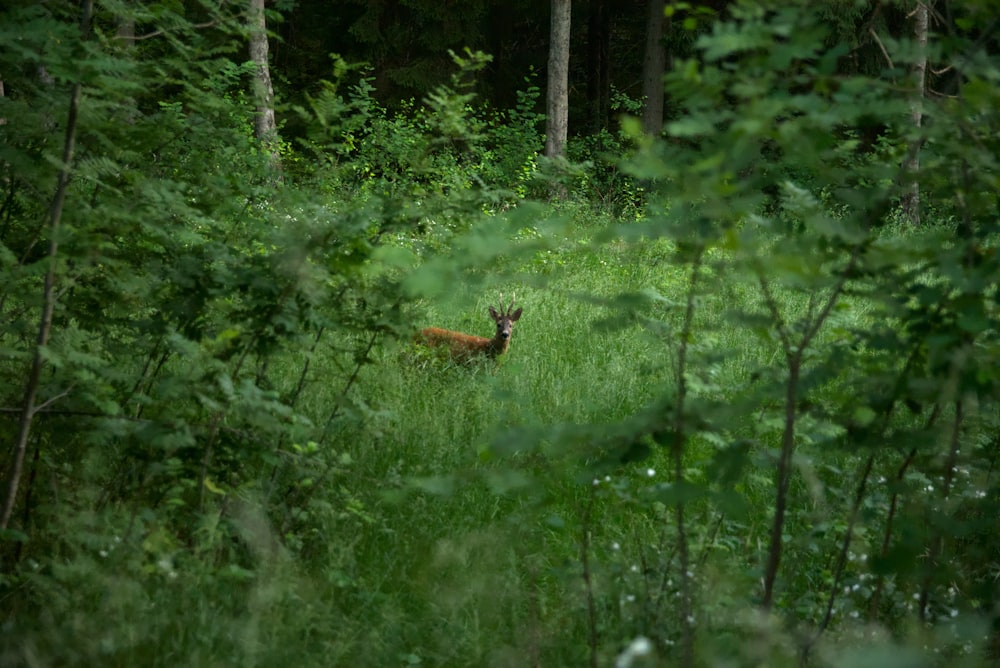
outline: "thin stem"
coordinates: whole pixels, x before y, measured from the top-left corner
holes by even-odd
[[[357,357],[354,369],[341,391],[340,397],[336,402],[317,442],[321,446],[327,439],[331,425],[339,414],[345,398],[357,380],[362,368],[367,362],[369,354],[380,336],[380,331],[376,330],[372,332],[363,353]],[[330,461],[322,471],[315,477],[310,489],[321,489],[326,478],[336,467],[336,461]],[[290,487],[284,494],[284,499],[292,499],[291,503],[295,502],[299,496],[293,496],[293,493],[302,494],[302,488]]]
[[[343,404],[343,400],[350,391],[357,380],[364,365],[368,363],[368,359],[371,352],[381,333],[377,330],[372,333],[364,350],[361,355],[356,358],[356,362],[352,372],[341,391],[340,398],[336,403],[328,418],[321,436],[319,440],[319,445],[323,444],[328,436],[330,428],[334,421],[338,416]]]
[[[845,533],[833,572],[833,578],[823,618],[811,638],[803,644],[800,654],[800,666],[804,667],[808,665],[809,656],[812,648],[828,627],[832,619],[833,609],[847,563],[849,550],[853,536],[853,532],[860,515],[860,508],[864,498],[866,489],[875,461],[874,451],[866,460],[863,466]]]
[[[599,664],[598,658],[598,638],[596,604],[593,588],[592,575],[590,564],[590,536],[592,511],[595,502],[597,485],[592,483],[582,519],[580,546],[580,553],[581,565],[587,604],[588,618],[588,643],[590,654],[590,667],[598,668]]]
[[[893,491],[887,516],[880,553],[881,558],[887,556],[890,546],[895,517],[898,509],[899,493],[897,488]],[[875,621],[885,582],[885,575],[878,573],[872,597],[869,604],[869,621]],[[912,448],[897,471],[896,479],[897,483],[903,480],[908,469],[915,458],[918,449]]]
[[[892,398],[883,416],[880,433],[884,434],[888,431],[890,418],[900,397],[906,390],[906,383],[922,349],[922,345],[918,343],[911,351],[895,383]],[[898,506],[899,493],[898,488],[893,490],[880,554],[884,558],[888,553],[894,520]],[[884,585],[884,575],[878,574],[872,598],[869,607],[869,620],[874,620]],[[897,483],[901,483],[907,470],[915,457],[917,450],[912,448],[898,471],[896,477]],[[939,411],[936,405],[929,419],[926,429],[930,428],[936,420]],[[938,313],[943,307],[940,304],[937,309]]]
[[[312,359],[325,331],[325,327],[321,326],[318,330],[300,373],[296,387],[289,398],[288,405],[291,409],[295,407],[307,381]],[[274,445],[274,460],[265,497],[265,502],[270,500],[278,477],[279,467],[279,454],[285,442],[285,435],[284,432]]]
[[[769,610],[773,603],[773,593],[782,554],[782,540],[784,520],[787,508],[787,499],[791,475],[791,463],[794,452],[798,388],[801,360],[800,355],[794,355],[789,358],[789,375],[786,387],[785,412],[781,451],[776,472],[776,483],[775,513],[770,535],[769,547],[764,579],[764,592],[761,604],[765,610]]]
[[[22,412],[14,452],[14,457],[9,476],[0,519],[0,528],[7,528],[16,503],[24,461],[36,407],[36,401],[44,360],[43,351],[47,344],[51,333],[56,297],[55,283],[58,266],[58,237],[72,168],[82,86],[78,81],[72,87],[68,112],[61,167],[58,174],[55,194],[50,208],[49,225],[50,240],[48,254],[48,267],[44,282],[42,308],[32,365],[25,383]],[[89,34],[94,0],[83,0],[80,27],[82,39],[86,39]]]
[[[804,353],[827,319],[843,293],[847,283],[859,261],[868,241],[862,241],[853,247],[850,256],[819,313],[807,325],[801,337],[797,342],[793,342],[782,317],[780,309],[760,266],[755,267],[767,307],[775,323],[784,352],[788,368],[781,449],[776,474],[775,514],[770,534],[769,547],[764,577],[764,590],[761,606],[768,611],[773,603],[774,588],[782,556],[782,539],[795,445],[799,386]],[[866,218],[866,228],[876,218],[875,213],[887,205],[887,200],[882,200]]]
[[[940,499],[942,504],[947,503],[950,495],[961,442],[960,436],[964,418],[962,398],[955,400],[955,416],[950,437],[949,453],[946,459]],[[921,622],[927,622],[930,591],[938,565],[943,545],[943,536],[940,529],[935,528],[933,538],[927,554],[927,570],[921,586],[919,597],[918,615]]]
[[[686,369],[688,345],[692,332],[698,281],[704,252],[703,246],[695,257],[691,267],[684,319],[682,327],[678,352],[677,387],[673,419],[673,441],[671,448],[674,471],[674,483],[679,491],[685,484],[683,462],[686,439],[685,405],[687,394]],[[685,518],[685,504],[679,499],[675,511],[680,590],[680,612],[682,633],[681,666],[694,666],[694,634],[693,598],[690,568],[690,557]]]

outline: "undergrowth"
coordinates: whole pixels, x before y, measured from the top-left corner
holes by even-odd
[[[230,4],[205,2],[211,21],[195,24],[169,6],[109,5],[93,24],[169,17],[178,33],[125,52],[69,17],[70,5],[21,3],[8,16],[20,51],[0,53],[12,95],[3,98],[0,221],[0,434],[7,445],[0,554],[0,662],[4,665],[484,665],[980,666],[995,662],[997,651],[997,318],[995,60],[974,37],[952,35],[970,94],[925,100],[928,123],[915,127],[897,76],[842,76],[824,19],[807,3],[734,3],[665,79],[674,113],[661,138],[646,137],[628,117],[616,133],[573,144],[575,165],[540,160],[539,89],[529,82],[515,111],[479,109],[465,82],[489,61],[482,53],[456,57],[453,84],[393,111],[376,104],[367,77],[349,85],[349,67],[295,109],[300,135],[280,147],[287,171],[278,175],[251,132],[254,111],[243,90],[249,70],[228,49],[246,36]],[[506,356],[460,364],[415,344],[413,334],[427,325],[487,336],[500,294],[523,309]],[[914,178],[928,195],[923,228],[914,230],[898,214],[899,188]],[[876,119],[892,131],[860,156],[854,130]],[[918,149],[932,168],[904,174],[897,156]],[[22,55],[58,74],[53,84],[27,73]],[[567,198],[546,202],[557,171]]]

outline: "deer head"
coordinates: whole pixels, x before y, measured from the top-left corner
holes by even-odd
[[[513,309],[516,294],[512,295],[510,304],[505,308],[503,301],[503,296],[501,292],[499,303],[499,313],[493,306],[489,307],[489,312],[496,324],[497,328],[495,341],[503,346],[503,350],[505,351],[511,335],[513,327],[513,323],[519,319],[522,313],[522,308],[518,308],[515,312]]]

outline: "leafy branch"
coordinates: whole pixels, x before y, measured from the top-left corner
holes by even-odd
[[[50,209],[48,228],[50,239],[47,254],[48,267],[44,281],[41,312],[32,362],[25,383],[23,394],[23,405],[14,448],[14,456],[8,476],[7,487],[0,512],[0,529],[7,529],[15,506],[33,421],[37,409],[36,402],[44,360],[44,351],[51,335],[56,298],[56,275],[58,270],[59,236],[62,217],[72,169],[82,89],[82,81],[76,81],[71,88],[61,163],[57,179],[57,183]],[[80,28],[81,37],[84,41],[89,37],[94,0],[84,0],[81,11]]]

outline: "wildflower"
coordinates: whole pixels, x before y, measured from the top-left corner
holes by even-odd
[[[615,668],[630,668],[637,659],[649,656],[653,653],[653,644],[649,639],[643,636],[637,636],[616,659],[615,664]]]

